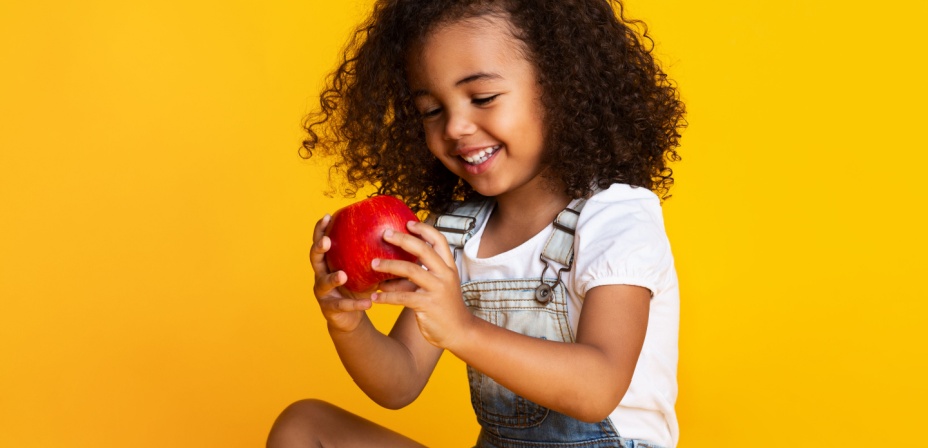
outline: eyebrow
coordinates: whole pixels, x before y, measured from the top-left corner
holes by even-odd
[[[479,81],[494,80],[503,79],[501,75],[495,73],[479,72],[465,77],[455,83],[455,87]],[[421,96],[427,95],[429,92],[423,88],[412,92],[412,97],[415,98]]]

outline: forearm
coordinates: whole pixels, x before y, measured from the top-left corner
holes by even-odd
[[[403,315],[418,325],[418,331],[409,330],[413,324],[404,327],[415,335],[410,341],[449,350],[465,362],[514,392],[539,404],[585,421],[602,420],[616,407],[628,389],[646,333],[651,293],[647,288],[627,285],[606,285],[595,287],[587,292],[577,328],[576,343],[553,342],[526,336],[496,326],[476,317],[468,311],[461,296],[460,281],[452,255],[442,235],[430,225],[409,225],[410,231],[422,237],[386,232],[384,239],[420,258],[421,265],[395,260],[380,260],[373,265],[376,270],[404,278],[418,287],[415,291],[378,292],[370,297],[374,303],[406,306]]]
[[[400,408],[408,404],[417,397],[423,387],[415,360],[407,347],[401,342],[382,333],[374,327],[366,314],[356,329],[350,332],[341,332],[330,328],[329,332],[338,354],[346,370],[362,391],[381,406],[393,409]]]
[[[470,327],[466,336],[457,341],[457,346],[447,348],[465,362],[515,393],[535,403],[584,421],[599,421],[606,417],[618,404],[630,384],[631,374],[622,374],[626,369],[618,369],[607,354],[595,346],[582,343],[568,343],[544,340],[523,335],[496,326],[474,317],[474,324]]]

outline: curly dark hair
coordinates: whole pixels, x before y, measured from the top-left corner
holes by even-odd
[[[306,117],[304,126],[308,134],[299,153],[303,157],[334,156],[329,181],[336,175],[345,180],[340,189],[349,196],[370,183],[379,193],[400,197],[415,210],[442,211],[453,201],[478,195],[471,187],[443,166],[428,150],[420,118],[407,87],[406,54],[438,26],[463,19],[495,14],[508,18],[536,67],[545,111],[545,145],[543,161],[549,168],[549,177],[573,199],[589,195],[594,185],[604,189],[614,182],[649,188],[665,200],[674,181],[668,163],[677,161],[680,132],[685,126],[685,108],[676,88],[652,56],[653,43],[643,22],[625,18],[622,2],[610,0],[385,0],[377,2],[370,18],[359,27],[346,46],[344,59],[328,79],[320,98],[320,108]]]

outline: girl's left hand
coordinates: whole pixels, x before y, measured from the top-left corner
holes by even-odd
[[[376,259],[371,263],[375,271],[390,273],[406,279],[416,286],[415,290],[404,290],[412,288],[399,288],[372,294],[371,299],[376,303],[402,305],[414,311],[416,316],[420,332],[427,341],[437,347],[446,348],[452,345],[452,341],[461,336],[474,317],[464,304],[461,292],[460,280],[451,250],[444,236],[437,230],[428,224],[412,221],[406,224],[408,230],[418,237],[388,230],[384,235],[384,240],[401,248],[418,258],[421,265],[399,260]]]

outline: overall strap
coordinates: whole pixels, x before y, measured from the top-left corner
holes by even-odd
[[[476,233],[476,224],[479,218],[490,210],[493,200],[483,200],[463,202],[455,206],[451,212],[430,217],[427,222],[431,224],[444,235],[456,256],[457,249],[463,249],[464,245]]]
[[[431,224],[445,236],[455,255],[476,232],[476,224],[484,215],[490,211],[493,201],[488,200],[472,201],[459,203],[449,213],[433,215],[426,221]],[[573,247],[574,235],[579,216],[587,200],[582,198],[560,212],[553,222],[554,230],[545,245],[541,256],[543,260],[553,261],[565,266],[569,271],[573,260]]]
[[[554,261],[566,267],[564,270],[568,270],[571,268],[573,259],[573,247],[575,231],[580,214],[587,200],[582,198],[576,201],[573,205],[566,208],[558,214],[553,223],[554,231],[548,239],[545,245],[541,256],[543,260]]]
[[[581,198],[560,212],[553,222],[554,230],[545,244],[540,257],[546,268],[541,273],[538,286],[535,290],[535,299],[544,306],[550,303],[553,296],[553,290],[561,281],[561,274],[571,269],[574,255],[573,246],[575,231],[581,212],[587,200]],[[478,219],[483,219],[492,207],[493,201],[489,200],[465,202],[457,206],[449,213],[430,216],[427,221],[443,234],[447,240],[457,261],[459,251],[463,251],[464,244],[476,233]],[[564,267],[557,270],[555,282],[550,285],[545,282],[545,274],[550,266],[549,261],[557,262]]]

